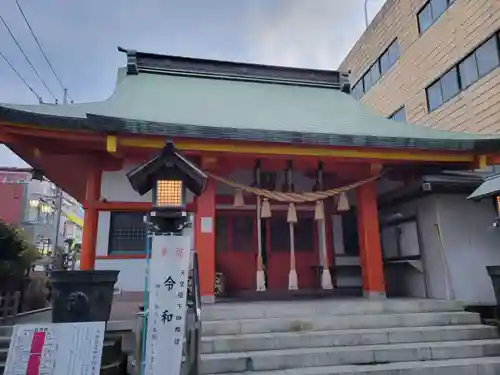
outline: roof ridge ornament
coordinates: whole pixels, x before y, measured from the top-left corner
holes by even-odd
[[[139,73],[137,61],[137,52],[136,50],[126,49],[122,47],[118,46],[118,51],[126,53],[127,57],[127,74],[131,74],[136,75]]]
[[[350,81],[350,73],[352,72],[348,71],[350,72],[340,72],[339,83],[340,83],[341,91],[345,93],[350,94],[351,90]]]

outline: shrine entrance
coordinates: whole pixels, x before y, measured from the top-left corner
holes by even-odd
[[[357,233],[364,228],[365,220],[357,220],[363,214],[359,192],[366,185],[374,186],[375,176],[341,185],[343,181],[329,182],[329,186],[340,186],[335,188],[318,190],[316,172],[295,171],[293,178],[299,192],[285,192],[286,176],[279,191],[274,183],[257,189],[258,184],[252,182],[252,172],[239,170],[222,176],[210,174],[217,183],[215,201],[215,268],[217,289],[216,296],[220,298],[257,300],[262,299],[283,299],[300,297],[311,298],[341,296],[362,296],[362,260],[360,256],[360,248],[367,245]],[[375,200],[372,212],[368,211],[369,215],[377,215]]]

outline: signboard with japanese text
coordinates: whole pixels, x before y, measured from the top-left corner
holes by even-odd
[[[181,369],[183,342],[185,327],[187,284],[190,256],[190,248],[191,240],[189,236],[162,235],[154,235],[152,241],[151,256],[149,272],[149,305],[145,360],[145,370],[144,375],[179,375]]]
[[[11,340],[4,375],[99,375],[105,329],[105,322],[87,322],[83,323],[32,324],[15,325]]]

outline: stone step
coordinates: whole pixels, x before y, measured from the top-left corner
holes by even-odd
[[[495,375],[500,374],[500,358],[496,357],[488,358],[470,358],[441,360],[406,362],[401,362],[385,364],[367,365],[349,365],[318,367],[296,368],[284,370],[268,371],[256,371],[253,375]],[[234,372],[222,375],[248,375],[248,373]]]
[[[381,364],[395,362],[440,360],[446,359],[473,358],[496,356],[500,356],[500,339],[493,340],[462,341],[454,342],[411,343],[399,344],[311,348],[228,353],[205,354],[201,355],[201,374],[253,371],[285,370],[301,367],[312,367],[367,364]]]
[[[231,335],[253,333],[292,332],[328,330],[362,329],[405,327],[441,326],[454,325],[480,324],[480,314],[463,312],[444,312],[401,314],[348,315],[328,316],[324,315],[320,316],[311,315],[300,317],[291,317],[260,319],[248,319],[220,321],[203,321],[202,328],[203,335]]]
[[[236,335],[223,335],[202,337],[201,346],[201,354],[214,353],[255,351],[281,349],[289,349],[322,347],[345,346],[424,342],[472,340],[499,338],[496,327],[477,325],[465,325],[461,326],[401,327],[396,328],[326,331],[285,332],[277,333],[263,333]]]
[[[9,336],[0,336],[0,349],[7,348],[9,347],[11,337]]]
[[[330,316],[335,315],[347,315],[412,313],[427,312],[451,312],[464,310],[463,304],[455,301],[451,301],[404,299],[373,301],[373,300],[352,299],[354,300],[333,300],[311,301],[276,302],[229,303],[214,305],[205,305],[203,308],[203,321],[222,320],[251,319],[285,317],[298,317],[312,315],[326,315]]]

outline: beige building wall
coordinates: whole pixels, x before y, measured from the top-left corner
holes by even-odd
[[[408,122],[426,125],[438,129],[489,134],[500,133],[500,68],[498,67],[475,83],[430,113],[427,107],[426,88],[451,67],[480,45],[496,32],[500,32],[500,0],[455,0],[443,14],[423,33],[419,33],[417,13],[428,2],[425,0],[388,0],[379,13],[342,63],[339,70],[344,71],[351,70],[351,84],[355,84],[371,65],[391,43],[396,37],[399,42],[400,58],[380,80],[361,98],[362,102],[371,106],[378,112],[388,117],[404,105]]]

